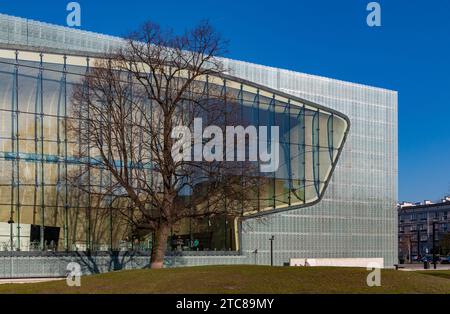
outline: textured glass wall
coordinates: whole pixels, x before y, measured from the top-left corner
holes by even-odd
[[[0,92],[0,114],[2,118],[0,161],[6,170],[0,175],[1,187],[0,218],[5,222],[14,220],[13,247],[23,250],[31,249],[21,239],[27,235],[20,232],[28,225],[45,227],[46,233],[53,228],[58,236],[54,239],[59,249],[106,249],[111,246],[117,249],[119,240],[127,241],[124,230],[113,239],[113,229],[118,229],[121,223],[114,217],[114,207],[109,208],[105,201],[96,201],[95,193],[107,185],[108,176],[107,171],[92,164],[89,173],[89,181],[84,183],[81,190],[67,179],[83,164],[77,156],[80,139],[67,132],[67,125],[79,123],[72,118],[72,91],[75,84],[79,84],[91,61],[88,57],[78,58],[64,55],[27,52],[16,50],[1,50],[2,56],[14,56],[14,58],[0,58],[0,84],[3,88]],[[323,195],[344,144],[349,125],[346,117],[341,114],[285,94],[252,86],[250,83],[233,81],[231,77],[224,80],[215,79],[221,90],[226,89],[233,102],[221,106],[236,107],[236,111],[228,111],[227,120],[234,126],[266,126],[269,131],[272,126],[279,127],[279,165],[276,171],[260,172],[258,161],[254,170],[242,168],[244,163],[235,162],[236,169],[243,169],[238,175],[257,178],[257,192],[249,197],[252,204],[243,210],[245,214],[266,214],[273,210],[287,209],[291,206],[304,206],[317,201]],[[227,219],[215,219],[217,223],[208,222],[196,230],[189,221],[173,229],[173,236],[183,236],[187,240],[194,237],[197,231],[203,249],[236,249],[234,217],[228,215]],[[267,135],[267,151],[274,151],[271,135]],[[38,239],[31,239],[31,242],[38,241],[43,249],[44,234]],[[73,66],[74,61],[82,65]],[[190,237],[185,233],[190,230]]]
[[[86,31],[81,31],[71,28],[53,25],[28,19],[21,18],[0,14],[0,41],[5,44],[49,48],[49,47],[58,49],[67,50],[91,52],[110,52],[123,44],[124,40],[119,38]]]
[[[269,216],[262,221],[250,220],[243,224],[243,248],[251,263],[254,258],[252,252],[258,249],[258,262],[269,263],[270,236],[275,234],[275,260],[277,264],[288,262],[290,258],[314,258],[383,257],[387,267],[397,263],[397,216],[396,212],[397,190],[397,93],[393,91],[278,69],[242,62],[227,60],[227,65],[231,74],[295,95],[346,114],[351,120],[351,130],[330,184],[321,202],[314,206]]]

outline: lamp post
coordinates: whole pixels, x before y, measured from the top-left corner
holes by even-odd
[[[269,240],[270,240],[270,254],[271,266],[273,266],[273,244],[274,238],[273,234]]]
[[[435,221],[433,221],[432,226],[432,248],[433,264],[433,268],[435,269],[437,268],[436,261],[436,255],[435,238],[435,227],[437,222]]]
[[[253,251],[254,256],[254,260],[256,266],[257,264],[257,259],[258,249],[255,249],[255,251]]]
[[[12,217],[11,217],[8,222],[8,223],[10,226],[10,248],[11,252],[14,251],[14,245],[13,240],[14,242],[13,227],[14,221]]]

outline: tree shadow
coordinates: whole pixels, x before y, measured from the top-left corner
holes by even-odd
[[[80,264],[83,274],[98,274],[108,272],[130,269],[142,269],[150,267],[150,256],[141,252],[133,251],[112,251],[110,252],[93,253],[85,252],[75,252],[76,262]]]

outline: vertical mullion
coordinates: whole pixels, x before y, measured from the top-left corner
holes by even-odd
[[[292,175],[292,171],[291,150],[291,145],[292,141],[291,136],[292,136],[291,127],[291,107],[292,107],[290,98],[289,100],[288,98],[287,109],[288,125],[287,129],[288,133],[287,139],[285,139],[289,142],[286,144],[287,148],[287,155],[286,160],[288,169],[287,170],[289,188],[288,195],[288,204],[290,207],[292,203],[291,196],[291,192],[293,188]]]
[[[15,167],[16,157],[15,155],[11,162],[11,182],[10,205],[10,217],[9,221],[10,227],[10,250],[13,251],[14,249],[14,225],[13,227],[14,221],[14,198],[15,194],[14,194],[16,182],[15,181]],[[13,79],[13,92],[11,100],[11,154],[14,154],[15,150],[15,122],[16,116],[15,118],[16,112],[15,107],[16,84],[17,80],[18,70],[17,57],[16,61]],[[18,52],[16,50],[16,57]]]
[[[319,196],[319,192],[320,188],[319,183],[320,179],[319,158],[319,152],[320,148],[319,143],[320,135],[319,114],[319,110],[316,110],[313,115],[312,124],[312,140],[313,140],[312,144],[313,170],[313,182],[317,198]]]
[[[59,202],[61,191],[61,164],[60,160],[61,152],[61,134],[60,136],[61,128],[61,106],[64,100],[61,98],[64,98],[64,84],[65,86],[64,77],[64,71],[63,69],[59,87],[59,91],[57,104],[56,127],[57,152],[56,157],[57,155],[56,162],[57,172],[56,191],[55,206],[53,216],[53,222],[54,226],[57,226],[58,222],[59,206],[60,208]],[[56,243],[56,247],[59,247],[59,243]]]
[[[331,165],[333,165],[334,149],[334,115],[333,112],[329,118],[329,123],[327,124],[328,132],[328,149],[329,147]]]
[[[316,187],[317,197],[321,196],[320,195],[320,184],[321,180],[320,171],[320,111],[318,108],[317,113],[317,189]]]
[[[68,226],[68,213],[69,209],[68,198],[68,144],[67,131],[68,133],[67,126],[68,121],[67,112],[67,56],[64,54],[63,78],[64,90],[64,172],[65,176],[64,193],[64,240],[65,251],[69,251]]]
[[[34,175],[33,208],[33,224],[37,226],[38,224],[36,220],[36,216],[38,213],[38,204],[39,182],[39,174],[38,151],[38,135],[39,121],[38,114],[39,110],[40,94],[40,88],[41,90],[40,81],[40,71],[37,76],[36,85],[35,103],[33,115],[34,119],[34,154],[33,158],[34,170]],[[40,245],[41,248],[41,242]]]
[[[238,100],[240,107],[240,123],[244,126],[243,122],[244,118],[244,110],[243,91],[243,85],[241,82]],[[244,180],[244,176],[245,172],[244,165],[245,161],[241,161],[241,188],[243,192],[244,189],[244,185],[245,187]],[[243,215],[244,211],[244,197],[243,193],[241,193],[241,215]],[[246,150],[245,145],[245,138],[244,141],[244,155]]]
[[[210,92],[209,79],[209,75],[206,75],[205,88],[207,104],[207,106],[209,106]],[[187,122],[194,119],[195,118],[193,113],[190,109],[187,118],[188,121],[185,122]],[[207,197],[206,204],[207,211],[209,211],[210,207],[210,199],[208,198]],[[191,234],[191,239],[192,241],[193,237]],[[194,212],[191,214],[195,214],[195,212]],[[209,120],[209,116],[208,114],[208,118]],[[193,209],[194,211],[196,210],[194,209]],[[189,219],[192,220],[192,218]],[[198,248],[197,249],[198,251]]]
[[[228,204],[226,194],[225,192],[224,198],[225,206],[224,225],[224,246],[226,250],[227,242],[227,221],[228,207],[227,209]],[[225,79],[224,78],[223,83],[224,98],[225,110],[225,127],[226,127],[228,119],[228,115],[227,92],[227,80]]]
[[[45,248],[45,235],[44,237],[45,231],[45,190],[44,167],[44,146],[43,109],[43,52],[40,55],[39,80],[40,91],[39,96],[40,101],[39,116],[39,121],[40,137],[39,135],[40,143],[40,179],[41,201],[41,231],[40,235],[41,245],[41,249],[44,250]]]
[[[75,243],[75,249],[78,250],[78,230],[79,214],[84,205],[82,201],[82,196],[81,189],[83,189],[79,186],[77,188],[77,196],[75,199],[75,206],[71,207],[73,211],[75,209],[76,213],[74,217],[72,229],[73,229],[72,234],[72,242]],[[81,130],[83,126],[82,124],[84,119],[84,115],[81,111],[78,117],[77,115],[76,117],[78,125],[78,137],[77,141],[78,149],[78,158],[76,163],[78,166],[78,173],[80,177],[77,184],[80,185],[83,185],[83,163],[82,156],[83,152],[82,147],[83,143],[81,135]],[[83,84],[82,92],[85,92]]]
[[[273,146],[271,141],[272,137],[271,127],[275,125],[275,107],[276,103],[275,98],[275,94],[273,94],[273,98],[269,104],[268,113],[268,119],[269,121],[267,129],[268,133],[267,139],[268,143],[267,142],[267,147],[270,148],[272,154],[272,152]],[[274,171],[272,177],[273,180],[272,185],[272,204],[273,208],[276,208],[276,171]]]
[[[303,187],[303,203],[306,203],[306,124],[305,113],[306,107],[305,109],[305,104],[303,104],[300,117],[301,117],[302,125],[300,137],[301,139],[302,153],[299,155],[302,156],[301,161],[302,164],[300,165],[303,169],[302,173],[303,177],[302,179]]]
[[[19,84],[18,80],[19,78],[17,73],[16,80],[16,86],[15,95],[16,99],[15,103],[16,107],[16,130],[15,128],[16,136],[16,177],[17,181],[16,200],[16,208],[17,230],[17,250],[20,251],[21,249],[21,241],[20,237],[21,235],[20,231],[21,227],[20,226],[21,215],[20,192],[20,145],[19,140],[20,136],[19,129],[19,98],[18,100],[19,90],[18,92]],[[16,57],[16,63],[18,66],[18,51]]]
[[[20,219],[19,206],[20,198],[19,191],[20,187],[19,182],[19,175],[18,171],[20,158],[18,146],[18,122],[19,118],[18,103],[18,68],[19,70],[18,55],[20,53],[16,50],[15,54],[16,58],[15,60],[14,81],[14,85],[11,106],[11,113],[12,117],[11,126],[11,149],[12,159],[11,170],[12,174],[11,199],[10,218],[9,222],[10,226],[10,248],[12,252],[15,248],[14,243],[14,215],[16,210],[17,227],[18,247],[20,250]]]
[[[261,210],[261,180],[260,165],[260,161],[258,158],[257,165],[258,180],[257,185],[258,185],[257,194],[257,205],[258,211]],[[256,120],[256,124],[259,129],[260,123],[259,115],[260,113],[260,91],[258,87],[257,92],[252,107],[255,107],[255,102],[256,104],[256,115],[255,113]]]

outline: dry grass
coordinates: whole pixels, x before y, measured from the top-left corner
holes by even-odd
[[[367,287],[366,278],[369,273],[366,269],[348,268],[308,268],[249,266],[209,266],[205,267],[180,268],[156,270],[144,270],[124,271],[83,277],[79,288],[67,286],[65,281],[26,284],[0,285],[0,293],[7,293],[70,294],[74,293],[93,294],[113,294],[120,293],[143,294],[153,293],[174,294],[183,294],[187,293],[200,294],[216,293],[223,294],[238,294],[242,293],[257,294],[279,294],[326,293],[326,294],[341,293],[441,293],[450,294],[450,271],[407,272],[390,270],[382,270],[381,287]]]

